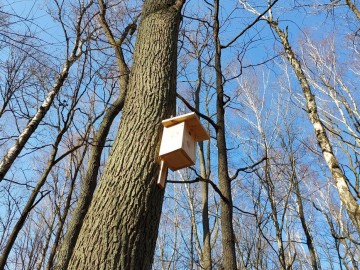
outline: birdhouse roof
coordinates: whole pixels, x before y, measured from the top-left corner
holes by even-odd
[[[163,120],[162,123],[164,127],[170,127],[177,124],[184,122],[189,130],[193,133],[197,141],[209,140],[210,138],[209,134],[207,132],[202,125],[196,113],[192,112],[187,114],[186,114],[167,119]]]

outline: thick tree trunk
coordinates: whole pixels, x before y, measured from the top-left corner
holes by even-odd
[[[82,182],[80,194],[65,235],[57,255],[57,260],[56,269],[67,269],[68,264],[77,240],[83,221],[88,210],[97,184],[98,170],[99,172],[102,151],[110,128],[113,121],[117,114],[119,113],[123,106],[125,95],[121,94],[118,98],[107,111],[95,136],[91,149],[91,153],[89,158],[87,171]]]
[[[216,135],[218,151],[218,179],[221,192],[227,201],[221,200],[220,204],[221,206],[221,227],[223,251],[223,267],[227,270],[237,269],[236,262],[236,258],[235,241],[232,222],[233,216],[232,204],[231,183],[228,173],[227,153],[225,133],[225,123],[224,94],[221,65],[221,47],[219,37],[219,31],[220,29],[218,15],[219,17],[219,0],[214,0],[214,21],[213,34],[216,48],[215,59],[216,81],[217,103],[216,105],[217,127]]]
[[[282,44],[285,50],[286,55],[300,83],[307,105],[307,112],[314,129],[318,144],[323,153],[324,159],[336,184],[337,189],[341,200],[349,216],[357,230],[360,234],[360,206],[348,187],[346,177],[341,169],[332,149],[331,144],[325,131],[325,128],[319,116],[314,95],[313,95],[306,77],[296,56],[288,41],[286,33],[280,29],[277,22],[270,19],[268,19],[269,24],[275,31],[279,37]]]
[[[68,269],[150,269],[153,259],[163,198],[163,192],[157,188],[156,181],[159,170],[158,150],[160,140],[161,120],[175,113],[177,53],[177,41],[179,24],[181,17],[180,12],[183,2],[166,0],[147,0],[144,4],[135,50],[133,65],[130,76],[128,92],[123,111],[121,124],[99,186],[95,194],[81,229]]]
[[[82,165],[85,157],[87,153],[88,146],[86,145],[85,149],[82,151],[80,159],[75,169],[74,175],[72,176],[69,189],[64,208],[63,214],[59,213],[59,223],[58,223],[53,245],[49,256],[47,260],[47,264],[46,269],[49,270],[54,269],[54,259],[59,246],[60,240],[63,233],[64,225],[65,227],[65,222],[69,212],[71,206],[73,194],[74,189],[76,180],[80,172],[81,165]],[[53,235],[55,230],[51,232],[51,235]],[[39,270],[41,269],[40,267]]]
[[[91,152],[88,162],[88,166],[86,174],[82,182],[81,191],[69,225],[68,226],[66,233],[57,256],[57,262],[56,269],[67,269],[69,261],[76,243],[83,221],[88,210],[96,187],[102,152],[111,126],[115,118],[123,108],[127,92],[129,79],[129,69],[125,61],[121,46],[122,40],[124,40],[130,30],[135,32],[136,24],[129,25],[125,30],[124,34],[119,41],[115,40],[112,32],[106,20],[106,7],[103,0],[99,0],[100,12],[99,19],[109,43],[113,48],[116,56],[119,75],[119,84],[121,93],[112,105],[107,110],[92,143]]]

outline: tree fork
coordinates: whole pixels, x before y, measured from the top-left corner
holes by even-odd
[[[113,104],[107,109],[94,138],[88,162],[88,167],[85,175],[82,181],[81,189],[78,200],[72,215],[71,221],[68,226],[67,230],[57,254],[57,260],[56,269],[67,269],[74,248],[85,217],[90,205],[97,183],[99,169],[100,167],[101,157],[105,144],[106,139],[113,121],[122,109],[124,105],[125,100],[128,87],[129,77],[129,69],[124,59],[122,48],[121,49],[122,42],[132,28],[135,32],[136,24],[136,20],[132,24],[125,28],[125,32],[122,36],[120,41],[116,42],[105,17],[106,9],[103,0],[99,0],[100,12],[99,16],[101,24],[109,43],[112,45],[116,56],[119,75],[119,82],[120,94]]]
[[[159,171],[159,161],[157,157],[159,145],[161,120],[175,114],[176,90],[177,47],[178,31],[181,15],[180,11],[184,1],[156,0],[147,0],[144,5],[135,47],[133,64],[130,75],[127,97],[124,105],[121,123],[102,177],[82,226],[68,269],[150,269],[152,264],[161,212],[163,197],[163,192],[157,188],[156,181]]]

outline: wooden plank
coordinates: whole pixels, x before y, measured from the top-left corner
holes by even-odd
[[[170,118],[163,120],[162,123],[165,127],[169,127],[174,125],[185,121],[190,119],[190,120],[194,118],[194,115],[197,118],[196,114],[194,112],[190,112],[192,113],[185,114]]]
[[[168,169],[166,164],[162,159],[161,162],[159,176],[157,182],[157,186],[161,189],[163,189],[165,187],[167,174],[167,169]]]
[[[192,112],[190,113],[171,118],[163,120],[162,123],[164,127],[170,127],[177,124],[182,123],[180,122],[185,122],[191,132],[193,132],[197,142],[198,141],[209,140],[210,138],[209,134],[207,132],[202,125],[196,113]]]

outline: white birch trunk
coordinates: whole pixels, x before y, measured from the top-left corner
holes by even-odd
[[[51,106],[53,102],[54,98],[61,88],[68,75],[69,69],[72,63],[68,59],[63,67],[62,71],[59,75],[53,87],[46,97],[42,104],[38,109],[36,113],[32,119],[28,123],[21,133],[15,141],[13,145],[7,152],[3,158],[0,163],[0,181],[2,181],[15,160],[18,156],[24,147],[30,137],[34,132],[44,117]]]
[[[318,114],[315,98],[311,91],[308,81],[301,67],[300,63],[290,45],[287,38],[287,34],[282,30],[281,30],[276,22],[268,18],[268,22],[278,35],[283,46],[287,57],[299,81],[303,91],[307,106],[308,115],[313,126],[317,141],[322,151],[326,163],[334,180],[335,180],[337,189],[341,200],[349,216],[357,230],[360,234],[360,206],[348,187],[346,177],[341,169],[332,149],[332,147],[328,137],[325,131],[325,128]]]

